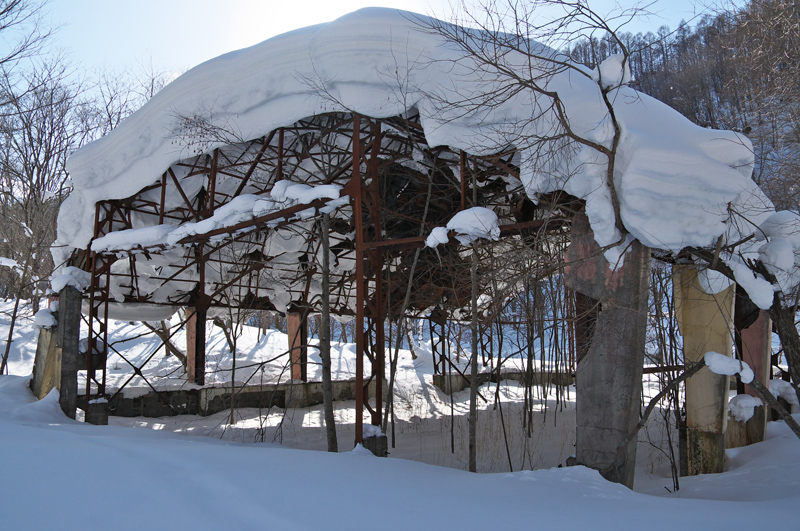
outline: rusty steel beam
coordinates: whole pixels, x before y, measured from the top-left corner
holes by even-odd
[[[266,138],[251,165],[243,177],[241,182],[232,196],[237,197],[240,195],[252,176],[261,160],[266,150],[270,145],[275,134],[275,130],[273,130]]]
[[[363,414],[365,398],[363,391],[364,380],[363,376],[364,366],[363,353],[365,349],[365,332],[364,328],[366,293],[364,264],[365,260],[364,243],[365,243],[363,222],[362,185],[360,167],[361,162],[360,143],[360,118],[359,114],[353,114],[353,134],[352,157],[353,161],[351,183],[356,190],[350,194],[354,213],[356,245],[356,321],[356,403],[355,426],[355,444],[363,443]]]
[[[195,209],[186,195],[177,178],[173,170],[170,168],[168,172],[176,186],[176,187],[184,202],[187,207],[192,214],[196,221],[200,221],[200,215]]]

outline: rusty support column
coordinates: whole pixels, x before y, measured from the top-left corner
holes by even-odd
[[[186,324],[187,338],[187,381],[201,386],[205,385],[206,335],[206,327],[207,313],[210,303],[210,298],[205,292],[205,261],[203,253],[203,244],[199,243],[195,250],[195,255],[198,266],[199,280],[193,306],[187,308],[187,320]]]
[[[196,309],[193,305],[186,308],[186,319],[185,323],[187,363],[186,372],[187,382],[194,383],[195,368],[196,364],[195,362],[196,358],[195,351],[196,351],[197,319]]]
[[[382,415],[383,385],[385,374],[385,337],[384,324],[386,311],[384,297],[383,251],[379,248],[373,248],[368,255],[370,275],[375,280],[375,286],[368,317],[371,321],[372,339],[371,352],[367,353],[371,363],[371,370],[370,381],[364,389],[365,396],[368,396],[368,384],[374,380],[375,386],[375,407],[371,408],[366,404],[371,413],[372,425],[380,427],[382,422]],[[372,242],[378,242],[382,240],[381,203],[380,177],[378,171],[378,165],[382,136],[380,122],[375,120],[371,125],[372,141],[372,150],[367,164],[368,196],[368,214],[371,227]],[[371,450],[380,456],[388,455],[380,443]]]
[[[308,338],[307,311],[293,306],[286,314],[288,338],[290,354],[291,374],[291,379],[295,381],[307,382],[307,350]]]
[[[363,196],[361,173],[360,116],[354,113],[353,120],[353,143],[352,148],[353,154],[352,181],[355,185],[351,187],[356,234],[355,256],[356,266],[356,344],[356,402],[355,425],[355,444],[363,443],[363,413],[365,397],[363,391],[364,380],[363,376],[364,366],[363,353],[366,347],[366,342],[364,326],[366,301],[366,294],[364,236],[362,194]]]
[[[370,424],[380,426],[382,418],[382,397],[385,359],[383,294],[382,253],[380,249],[367,250],[367,241],[376,242],[381,240],[380,203],[380,182],[377,171],[378,155],[380,151],[380,126],[377,122],[372,128],[374,140],[370,159],[366,165],[370,186],[365,186],[361,173],[362,154],[361,135],[361,117],[355,113],[353,117],[353,163],[350,190],[354,214],[356,238],[355,258],[356,262],[356,413],[355,442],[365,444],[377,455],[385,456],[387,448],[385,435],[376,435],[372,428],[366,438],[363,422],[364,409],[370,413]],[[369,386],[375,381],[375,407],[369,403]],[[370,378],[364,379],[364,357],[371,362]],[[371,298],[369,291],[369,279],[374,279],[375,286]]]
[[[91,257],[91,278],[89,302],[89,331],[85,363],[86,373],[85,408],[85,421],[94,424],[107,424],[108,420],[107,404],[105,395],[106,375],[106,366],[108,354],[108,311],[110,276],[110,269],[115,257],[92,252]]]
[[[460,179],[460,208],[462,211],[466,209],[466,166],[467,168],[466,159],[466,153],[462,150],[459,157]]]
[[[207,309],[197,305],[186,309],[189,316],[186,322],[187,346],[187,381],[201,386],[205,385],[205,346]]]

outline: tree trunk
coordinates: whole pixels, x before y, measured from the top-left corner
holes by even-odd
[[[329,238],[329,227],[330,221],[329,214],[323,214],[322,229],[322,253],[323,257],[322,270],[321,317],[319,348],[322,366],[323,404],[326,428],[328,452],[338,452],[338,446],[333,405],[330,342],[330,319]]]
[[[469,408],[469,470],[472,472],[477,472],[477,448],[476,444],[477,434],[477,401],[478,379],[478,370],[477,366],[478,352],[477,300],[478,294],[477,267],[478,261],[477,248],[473,243],[473,249],[471,271],[471,295],[472,315],[471,330],[472,340],[471,365],[470,399]]]
[[[795,324],[795,308],[785,308],[781,299],[776,293],[775,301],[770,311],[770,316],[774,323],[786,356],[792,381],[797,385],[800,385],[800,335]],[[800,401],[800,391],[797,391],[798,397]]]
[[[185,371],[187,368],[187,355],[172,343],[170,338],[169,329],[165,321],[161,321],[161,328],[156,327],[145,321],[142,321],[142,324],[156,335],[162,342],[167,353],[176,357],[180,361]]]
[[[18,312],[19,304],[20,299],[17,297],[13,311],[11,319],[7,341],[2,361],[0,364],[0,375],[7,373],[7,363],[10,351],[10,349],[13,337],[13,333]]]

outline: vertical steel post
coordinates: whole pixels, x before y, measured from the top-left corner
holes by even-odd
[[[366,346],[364,325],[366,298],[366,288],[364,274],[364,242],[362,182],[360,172],[361,157],[360,134],[360,117],[357,113],[353,115],[353,142],[352,146],[353,156],[352,181],[355,183],[353,195],[353,206],[356,229],[356,307],[356,407],[355,430],[355,444],[363,443],[363,410],[364,406],[363,373],[363,354]]]

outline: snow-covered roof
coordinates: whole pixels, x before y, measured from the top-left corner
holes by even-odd
[[[529,195],[561,189],[586,200],[586,210],[599,244],[606,246],[619,240],[610,194],[605,182],[605,160],[595,149],[581,148],[567,165],[545,175],[526,162],[526,139],[551,128],[552,113],[532,121],[534,110],[531,95],[523,91],[494,106],[467,113],[448,104],[486,93],[488,81],[480,76],[480,67],[439,33],[425,29],[431,19],[395,9],[365,8],[328,23],[296,30],[203,63],[173,81],[114,131],[73,154],[67,165],[75,188],[59,213],[58,242],[73,248],[85,248],[92,237],[95,201],[127,197],[158,180],[169,166],[199,150],[207,153],[226,142],[217,138],[188,142],[180,124],[188,117],[201,117],[220,130],[242,140],[257,138],[309,116],[332,111],[353,111],[375,118],[402,115],[410,109],[418,111],[428,145],[445,145],[477,154],[495,152],[510,145],[520,150],[521,179]],[[610,93],[623,131],[614,177],[620,200],[621,218],[628,232],[648,246],[675,252],[687,246],[709,246],[732,227],[730,210],[747,210],[752,218],[772,206],[750,178],[754,158],[749,140],[737,133],[699,128],[660,102],[624,86]],[[588,139],[610,147],[612,131],[598,83],[587,76],[566,72],[554,76],[546,88],[559,91],[574,132]],[[508,63],[526,64],[512,55]]]

